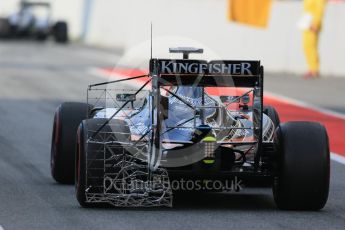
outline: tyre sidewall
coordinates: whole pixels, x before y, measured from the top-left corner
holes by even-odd
[[[325,128],[321,125],[317,123],[305,122],[282,123],[277,129],[275,142],[277,146],[278,158],[278,174],[274,181],[273,190],[275,200],[279,208],[284,209],[297,209],[318,210],[324,207],[328,197],[330,177],[330,163],[328,137]]]

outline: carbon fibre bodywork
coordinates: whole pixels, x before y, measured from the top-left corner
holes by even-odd
[[[253,162],[254,154],[256,149],[252,147],[252,143],[244,144],[247,142],[253,142],[254,138],[253,128],[253,112],[249,109],[240,109],[237,111],[228,111],[218,96],[211,96],[205,93],[203,106],[207,107],[204,112],[205,116],[204,124],[199,117],[194,117],[193,110],[175,97],[171,95],[165,98],[168,102],[166,116],[162,130],[163,135],[162,142],[163,152],[170,153],[163,156],[160,166],[167,167],[185,166],[195,163],[204,157],[199,148],[192,150],[193,145],[201,142],[201,139],[196,138],[196,131],[200,126],[204,125],[210,129],[217,142],[221,143],[216,146],[216,148],[220,147],[232,149],[237,148],[246,153],[247,160],[251,159]],[[111,119],[124,119],[130,128],[131,138],[134,141],[139,138],[148,131],[152,124],[150,105],[152,104],[150,97],[146,97],[144,105],[140,108],[134,109],[122,109],[126,115],[120,113]],[[187,101],[195,107],[202,106],[202,96],[203,92],[201,87],[180,86],[175,89],[175,94]],[[265,114],[263,114],[263,127],[262,138],[264,143],[272,143],[275,129],[274,124],[270,118]],[[118,110],[115,108],[106,108],[96,112],[93,118],[109,118]],[[231,145],[234,140],[240,144],[236,147]],[[173,129],[172,127],[179,126],[179,124],[184,125]],[[147,159],[147,156],[143,156],[143,160]],[[226,145],[227,141],[230,144]]]

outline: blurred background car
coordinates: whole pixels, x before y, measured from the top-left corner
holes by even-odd
[[[43,41],[47,39],[50,35],[54,37],[55,41],[61,43],[66,43],[68,40],[68,27],[66,21],[58,21],[53,23],[51,19],[51,6],[49,2],[27,1],[21,1],[19,5],[19,10],[10,14],[9,16],[4,18],[0,18],[0,37],[5,38],[32,38]]]

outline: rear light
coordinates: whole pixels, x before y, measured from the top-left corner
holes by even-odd
[[[209,137],[205,137],[202,141],[204,145],[204,157],[203,162],[206,164],[213,164],[215,161],[215,153],[216,147],[217,141],[216,143],[216,138],[212,136],[207,136]]]

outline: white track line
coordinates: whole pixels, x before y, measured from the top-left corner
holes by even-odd
[[[343,156],[336,153],[331,153],[331,160],[332,160],[345,165],[345,157],[343,157]]]
[[[271,98],[290,104],[310,109],[324,114],[329,116],[333,116],[345,120],[345,115],[337,112],[326,109],[316,106],[297,100],[288,97],[265,91],[264,95],[270,98]],[[114,77],[121,77],[119,76],[113,76],[103,73],[100,68],[90,68],[88,71],[89,74],[99,77],[108,79]],[[332,160],[345,165],[345,157],[339,154],[335,153],[331,153],[331,158]]]

